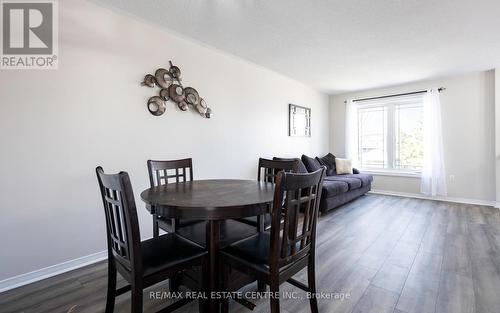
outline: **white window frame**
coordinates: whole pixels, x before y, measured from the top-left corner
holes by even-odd
[[[362,163],[360,162],[361,154],[360,148],[361,146],[361,126],[359,122],[360,118],[360,109],[373,108],[387,108],[386,119],[386,131],[384,140],[385,152],[385,159],[387,163],[387,167],[382,168],[360,167],[360,170],[364,172],[386,176],[394,176],[417,177],[421,176],[421,170],[402,169],[396,168],[396,152],[397,146],[396,137],[396,105],[402,105],[409,104],[423,107],[423,94],[421,95],[399,96],[389,97],[381,99],[371,100],[363,100],[357,101],[357,107],[358,147],[358,161],[361,167]]]

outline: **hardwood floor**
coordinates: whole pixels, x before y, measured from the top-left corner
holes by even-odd
[[[318,231],[316,276],[318,291],[336,299],[319,299],[320,312],[343,313],[500,313],[500,210],[489,207],[376,195],[367,195],[332,212],[321,216]],[[106,283],[106,264],[102,262],[0,294],[0,312],[104,312]],[[168,291],[168,283],[162,283],[145,291],[145,311],[155,311],[165,304],[164,300],[151,299],[148,291]],[[281,300],[282,312],[309,312],[309,302],[302,299]],[[123,295],[118,298],[115,312],[129,312],[129,295]],[[286,283],[280,289],[290,295],[305,297],[305,292]],[[258,305],[253,312],[269,312],[269,300],[251,300]],[[246,312],[245,308],[231,301],[229,309],[233,312]],[[197,302],[182,308],[179,312],[197,312]],[[306,283],[306,274],[304,270],[295,277]],[[257,289],[255,285],[250,285],[247,290]]]

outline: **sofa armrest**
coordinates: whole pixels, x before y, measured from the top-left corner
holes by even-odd
[[[354,168],[353,169],[353,174],[360,174],[360,171],[358,169]]]

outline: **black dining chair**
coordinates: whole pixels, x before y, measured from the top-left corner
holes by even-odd
[[[277,175],[280,171],[289,172],[297,172],[299,165],[299,159],[274,160],[259,158],[258,167],[257,180],[264,182],[275,183]],[[253,217],[249,217],[237,219],[238,221],[257,227],[258,231],[263,231],[269,228],[271,223],[269,214]]]
[[[147,240],[141,241],[137,212],[132,188],[128,174],[124,171],[117,174],[105,174],[101,167],[97,167],[96,171],[105,212],[108,249],[108,281],[106,307],[106,313],[114,312],[115,297],[131,290],[131,312],[136,313],[143,311],[143,289],[174,276],[184,270],[204,265],[206,252],[203,247],[197,245],[175,234],[171,233]],[[188,303],[192,299],[182,299],[164,308],[159,312],[171,312]],[[129,285],[116,290],[117,271],[122,275]]]
[[[151,187],[161,186],[170,183],[177,183],[189,181],[193,181],[193,167],[191,158],[184,159],[163,161],[153,160],[148,160],[147,163],[149,178]],[[167,232],[176,232],[178,228],[200,222],[200,220],[194,219],[183,219],[165,218],[153,212],[153,236],[156,237],[159,235],[159,230],[161,229]],[[151,211],[155,211],[153,207]]]
[[[220,254],[221,278],[221,291],[228,291],[228,278],[231,270],[235,269],[269,285],[271,294],[279,294],[279,285],[286,281],[314,295],[316,294],[315,273],[315,250],[316,230],[322,186],[325,173],[324,167],[314,172],[307,174],[286,173],[282,171],[277,174],[273,205],[271,213],[271,232],[260,232],[251,237],[239,241],[221,250]],[[308,286],[292,278],[297,273],[307,266],[308,278]],[[271,297],[271,313],[279,312],[279,297]],[[311,312],[318,312],[317,298],[313,296],[310,299]],[[223,299],[222,304],[222,312],[228,312],[228,299]],[[280,225],[283,217],[284,224]]]

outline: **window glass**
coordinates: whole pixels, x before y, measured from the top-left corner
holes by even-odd
[[[411,170],[422,170],[423,152],[423,111],[421,106],[415,105],[399,105],[396,107],[395,118],[396,153],[395,158],[395,168]]]
[[[423,160],[423,96],[399,96],[386,98],[375,101],[359,101],[358,106],[358,165],[364,169],[384,169],[396,171],[411,171],[416,172],[421,171]]]
[[[359,160],[359,164],[364,168],[383,168],[387,166],[386,153],[386,117],[387,111],[385,107],[374,107],[370,108],[359,109],[358,118],[359,116],[359,146],[358,150]]]

